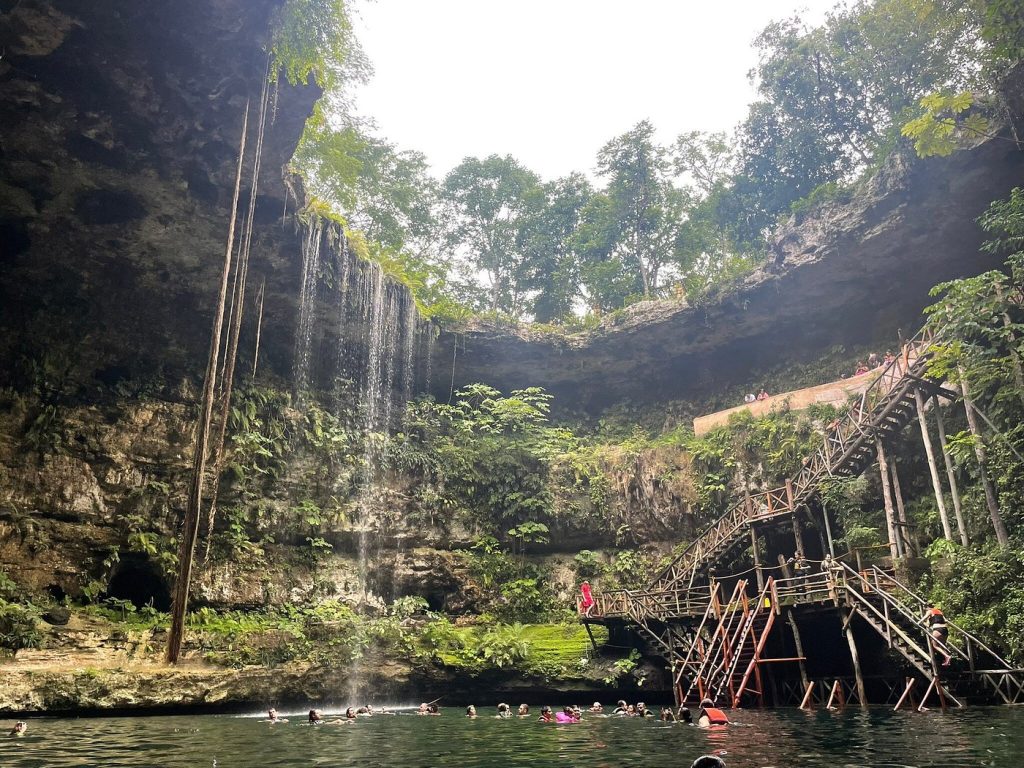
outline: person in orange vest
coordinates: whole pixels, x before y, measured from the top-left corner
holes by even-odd
[[[706,698],[701,701],[698,722],[698,726],[707,727],[711,725],[726,725],[730,722],[726,714],[722,710],[715,707],[713,702],[710,698]]]
[[[935,651],[943,655],[944,659],[941,666],[948,666],[951,662],[951,656],[944,650],[948,636],[948,627],[942,610],[933,604],[929,603],[925,619],[927,623],[932,641],[932,645]]]

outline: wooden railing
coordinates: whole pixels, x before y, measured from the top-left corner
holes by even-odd
[[[909,390],[920,384],[935,337],[929,329],[924,328],[901,347],[901,354],[884,367],[881,373],[843,415],[828,426],[822,444],[806,462],[798,474],[783,487],[751,495],[737,502],[707,528],[650,583],[648,590],[673,589],[683,585],[690,586],[700,565],[719,554],[722,547],[751,523],[790,514],[810,501],[822,480],[842,471],[866,442],[874,440],[876,429]]]

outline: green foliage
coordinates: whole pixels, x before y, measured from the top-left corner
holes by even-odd
[[[38,608],[27,600],[17,585],[4,571],[0,570],[0,652],[14,655],[19,650],[26,648],[42,648],[43,637],[37,626],[40,616]]]
[[[962,91],[975,86],[984,52],[979,43],[980,19],[974,4],[948,0],[858,0],[832,12],[821,27],[809,28],[797,17],[769,24],[755,43],[761,53],[756,75],[761,100],[751,106],[750,115],[740,131],[741,159],[735,191],[736,200],[746,211],[747,226],[759,230],[770,225],[777,215],[824,184],[846,181],[876,164],[896,146],[899,131],[920,99],[937,90]]]
[[[596,578],[605,573],[605,568],[597,553],[586,549],[580,551],[573,556],[573,565],[578,579],[583,580]]]
[[[287,0],[280,12],[271,46],[271,78],[276,80],[279,72],[283,72],[288,82],[294,85],[304,84],[309,76],[313,75],[321,87],[328,91],[340,87],[351,79],[360,79],[367,74],[367,66],[353,32],[347,2],[343,0]]]
[[[955,94],[935,93],[927,95],[919,101],[924,113],[905,124],[901,130],[903,136],[913,140],[915,150],[920,157],[947,156],[957,149],[962,138],[971,140],[989,135],[989,120],[979,113],[964,114],[974,103],[974,96],[969,92]]]
[[[19,604],[0,600],[0,649],[6,652],[15,653],[19,650],[26,648],[40,648],[42,644],[42,636],[38,629],[39,611],[31,603]]]
[[[639,651],[632,648],[627,656],[617,660],[613,664],[609,674],[604,679],[605,684],[609,686],[619,684],[622,678],[629,676],[633,676],[638,687],[642,686],[645,681],[645,677],[636,675],[635,674],[641,659]]]
[[[525,637],[525,627],[518,622],[510,625],[497,625],[487,631],[480,640],[479,651],[485,661],[498,668],[511,667],[523,667],[528,664],[531,654],[531,645]]]

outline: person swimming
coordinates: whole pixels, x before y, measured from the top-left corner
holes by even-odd
[[[576,723],[580,722],[580,718],[571,706],[565,706],[562,711],[556,714],[555,719],[557,723]]]
[[[324,720],[321,712],[315,709],[310,709],[308,715],[308,720],[309,724],[315,724],[313,725],[323,724]]]
[[[477,714],[476,709],[474,705],[468,705],[466,708],[466,718],[476,718]]]
[[[440,716],[440,710],[438,704],[434,703],[428,704],[428,709],[427,714],[434,716]]]
[[[676,719],[671,707],[662,707],[660,715],[660,720],[666,722],[674,722]]]
[[[268,718],[262,722],[275,723],[286,723],[289,721],[285,718],[278,717],[277,709],[271,707],[268,711]]]
[[[519,705],[518,710],[518,717],[528,717],[530,712],[528,704],[523,703]]]
[[[353,707],[349,706],[346,710],[345,715],[346,720],[354,721],[357,717],[357,712]]]
[[[725,725],[729,724],[729,720],[726,714],[722,710],[715,707],[713,701],[709,698],[705,698],[701,701],[699,713],[698,724],[702,727],[707,727],[713,725]]]
[[[20,737],[24,735],[27,731],[27,723],[24,721],[17,721],[9,733],[9,736],[14,737]]]
[[[554,718],[553,719],[552,711],[550,706],[543,706],[541,712],[538,722],[550,723],[548,722],[553,722]]]
[[[510,706],[506,703],[500,703],[497,707],[497,712],[496,717],[502,719],[509,718],[513,715]]]
[[[600,702],[596,701],[591,705],[588,711],[595,713],[603,713],[603,706]]]
[[[692,714],[687,706],[684,704],[680,706],[676,715],[676,719],[680,722],[688,724],[693,724],[693,718]]]
[[[618,715],[628,715],[628,708],[627,704],[625,700],[619,700],[613,713],[613,714]]]
[[[722,758],[716,755],[702,755],[693,761],[690,768],[726,768],[726,764]]]
[[[646,706],[644,702],[638,702],[636,706],[636,710],[635,714],[640,717],[648,718],[649,717],[651,718],[655,717],[654,713],[649,710]]]

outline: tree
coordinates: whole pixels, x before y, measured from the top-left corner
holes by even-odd
[[[519,231],[533,204],[531,198],[540,194],[538,177],[510,156],[492,155],[485,159],[467,158],[448,174],[443,183],[443,196],[452,209],[452,227],[449,233],[449,246],[462,250],[465,263],[473,270],[485,273],[489,281],[488,302],[491,311],[503,310],[517,317],[522,312],[525,289],[525,260]]]
[[[678,224],[682,200],[670,183],[669,174],[670,162],[666,149],[654,142],[654,129],[650,121],[641,121],[630,131],[608,142],[598,153],[598,174],[608,179],[606,193],[608,204],[599,210],[614,221],[614,225],[601,227],[603,234],[613,236],[601,244],[608,254],[615,256],[637,272],[644,298],[650,297],[658,287],[660,271],[670,255]]]
[[[899,141],[899,129],[924,95],[937,90],[965,91],[978,82],[983,47],[979,44],[980,17],[975,3],[961,0],[862,0],[829,15],[824,26],[810,30],[796,17],[768,25],[755,42],[760,51],[760,62],[752,77],[757,79],[759,97],[742,129],[739,192],[758,209],[757,225],[764,226],[820,184],[848,180],[872,164]]]
[[[580,289],[580,265],[574,247],[574,238],[580,224],[583,211],[593,194],[593,188],[582,174],[574,173],[569,176],[541,185],[538,195],[531,196],[531,205],[519,233],[519,245],[524,255],[523,285],[530,291],[533,317],[537,322],[550,322],[570,316]]]
[[[703,198],[707,198],[726,185],[734,172],[735,154],[733,146],[724,132],[710,133],[694,131],[680,134],[672,148],[673,169],[676,175],[688,179],[691,187]]]

